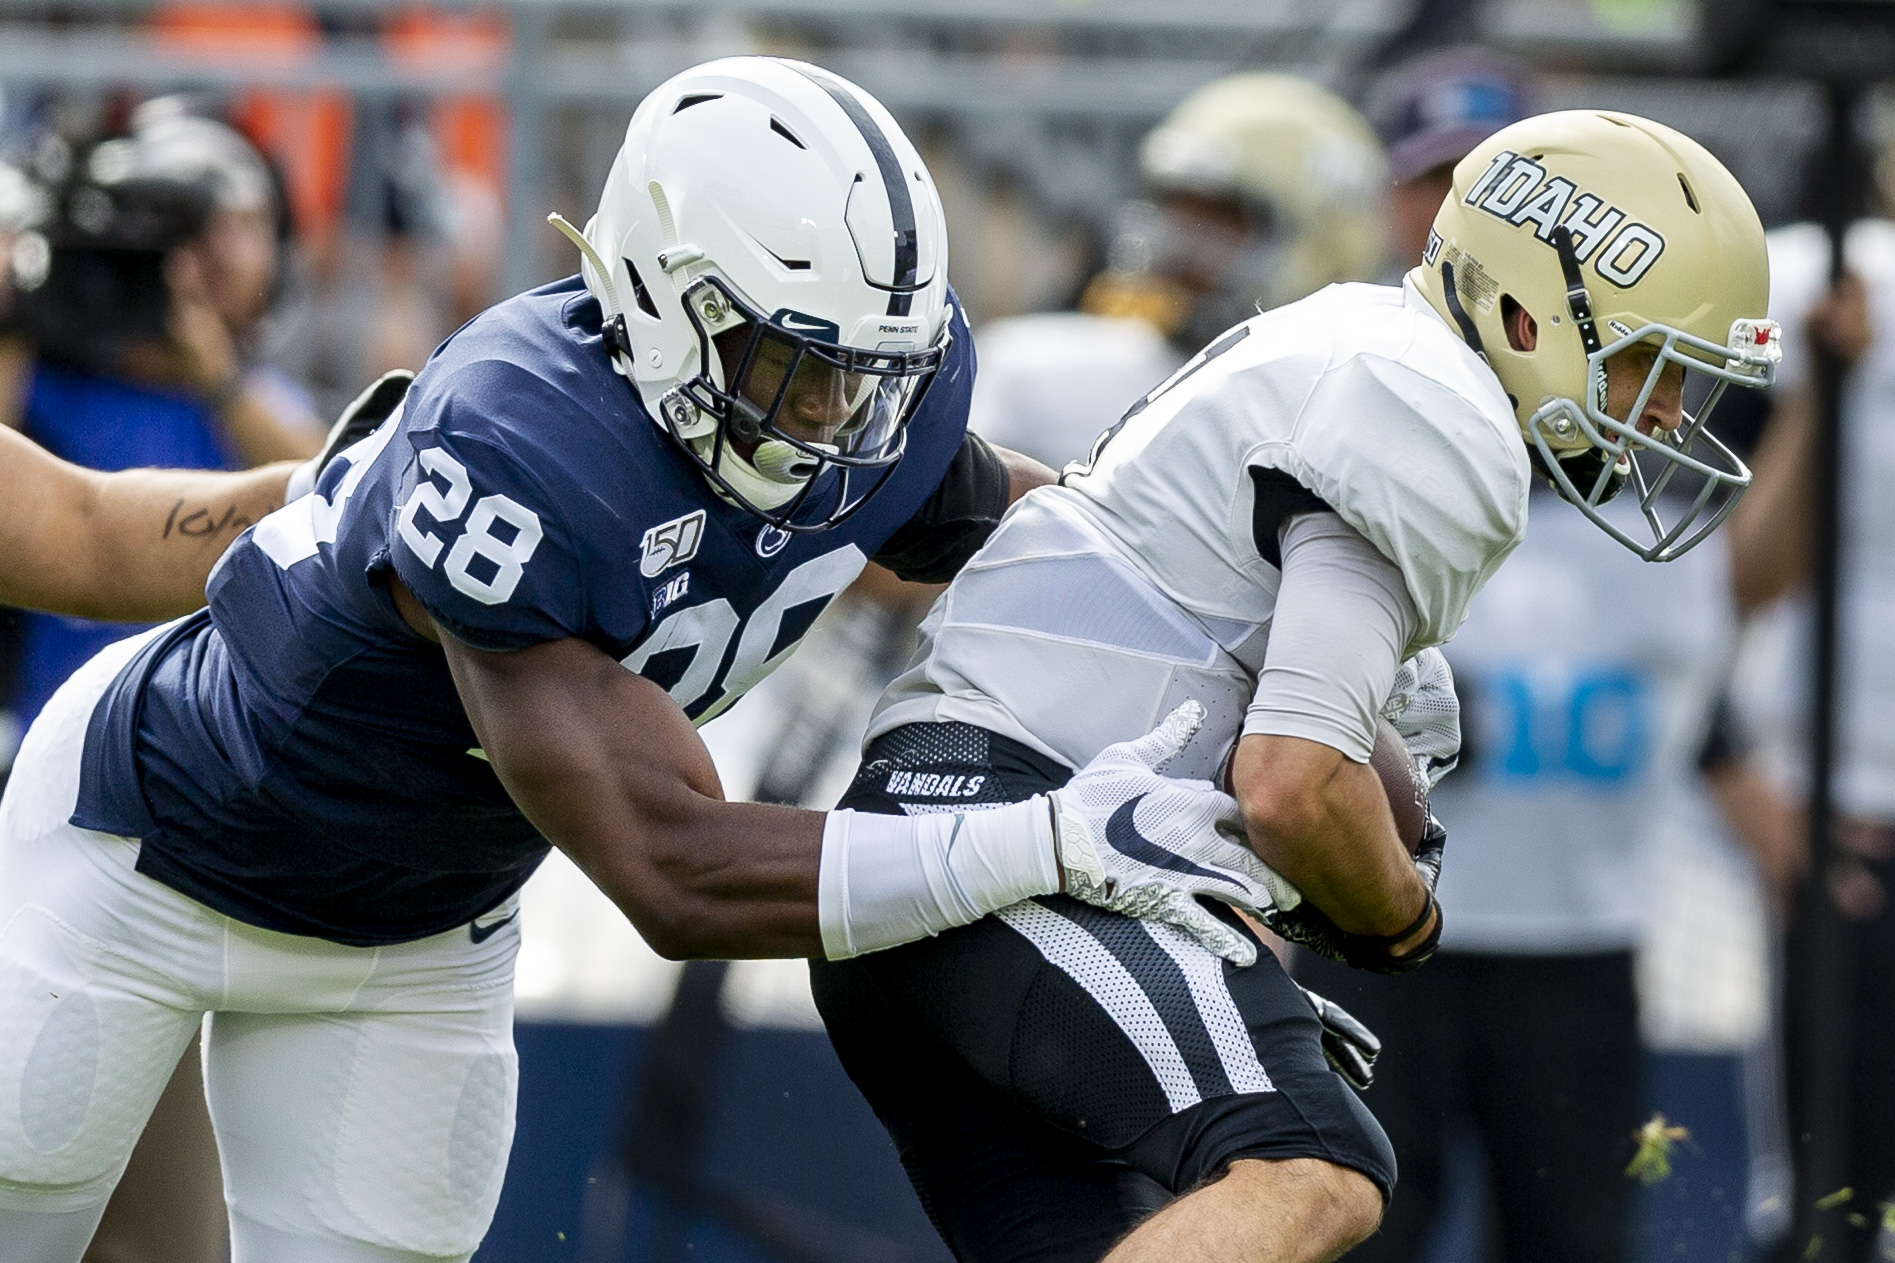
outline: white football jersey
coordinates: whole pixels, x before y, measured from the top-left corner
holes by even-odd
[[[1179,776],[1211,776],[1240,730],[1263,664],[1280,576],[1253,542],[1254,469],[1281,471],[1317,495],[1399,567],[1419,618],[1407,655],[1446,640],[1461,623],[1470,599],[1517,543],[1525,528],[1529,466],[1513,411],[1493,374],[1413,289],[1350,284],[1331,287],[1232,328],[1141,400],[1096,445],[1090,466],[1069,466],[1061,486],[1038,489],[1017,504],[928,615],[918,656],[879,702],[866,739],[910,722],[957,720],[989,728],[1078,768],[1105,745],[1143,734],[1180,701],[1194,697],[1210,710],[1204,733],[1169,771]]]

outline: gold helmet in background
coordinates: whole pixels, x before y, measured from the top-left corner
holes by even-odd
[[[1768,266],[1763,229],[1746,193],[1725,167],[1698,143],[1670,128],[1636,116],[1600,111],[1568,111],[1527,118],[1496,133],[1460,162],[1412,281],[1437,311],[1488,361],[1508,394],[1540,471],[1592,520],[1649,561],[1670,559],[1696,544],[1721,522],[1750,480],[1749,470],[1704,424],[1726,385],[1768,386],[1779,356],[1777,327],[1767,319]],[[1605,361],[1641,342],[1657,352],[1635,403],[1625,417],[1608,414]],[[1670,365],[1684,369],[1686,416],[1676,430],[1640,433],[1637,422]],[[1599,510],[1630,479],[1651,537],[1639,540]],[[1538,327],[1532,349],[1517,349],[1505,324],[1516,304]]]
[[[1106,272],[1094,282],[1083,305],[1104,314],[1139,314],[1193,347],[1256,312],[1296,300],[1332,282],[1376,279],[1385,265],[1385,231],[1382,212],[1387,180],[1381,144],[1360,114],[1334,93],[1292,75],[1250,72],[1217,80],[1191,95],[1145,138],[1140,153],[1141,174],[1154,201],[1127,206]],[[1218,206],[1228,207],[1229,233],[1218,232]]]

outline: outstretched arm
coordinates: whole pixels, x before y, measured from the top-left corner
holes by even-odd
[[[179,616],[204,605],[204,584],[214,563],[238,533],[280,505],[292,464],[284,463],[244,472],[133,470],[103,474],[63,462],[17,433],[0,426],[0,603],[113,621],[149,621]]]
[[[440,644],[482,749],[516,806],[614,901],[655,949],[667,957],[852,956],[939,933],[1031,896],[1058,891],[1075,872],[1094,896],[1123,897],[1243,964],[1249,944],[1196,904],[1176,874],[1119,854],[1121,816],[1150,799],[1157,844],[1192,862],[1185,869],[1218,877],[1217,892],[1261,906],[1261,865],[1218,827],[1234,824],[1234,803],[1214,791],[1166,781],[1152,769],[1181,750],[1198,723],[1175,715],[1142,742],[1110,747],[1055,794],[973,813],[904,817],[839,810],[827,813],[724,801],[714,766],[684,714],[667,694],[581,639],[559,639],[505,654],[478,650],[445,633],[399,579],[390,579],[396,604],[412,627]]]
[[[495,771],[522,812],[617,904],[657,952],[672,959],[824,955],[817,898],[825,818],[820,812],[725,801],[711,758],[684,714],[665,692],[580,639],[559,640],[511,653],[486,653],[441,635],[444,651],[470,720]]]

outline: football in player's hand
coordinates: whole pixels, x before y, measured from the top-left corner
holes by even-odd
[[[1369,763],[1381,782],[1392,812],[1398,835],[1412,855],[1419,845],[1428,815],[1428,787],[1425,778],[1419,774],[1400,734],[1387,719],[1378,719],[1375,740]]]

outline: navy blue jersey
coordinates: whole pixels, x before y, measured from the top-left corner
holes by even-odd
[[[392,570],[446,630],[477,648],[505,651],[578,636],[660,685],[699,723],[723,710],[782,661],[829,601],[934,493],[962,442],[974,366],[971,339],[955,304],[952,350],[910,424],[907,452],[882,488],[852,518],[824,533],[788,535],[719,499],[658,428],[601,346],[599,307],[575,276],[500,304],[459,331],[434,354],[394,417],[326,467],[314,493],[269,516],[235,542],[210,578],[210,608],[156,639],[120,675],[91,718],[75,825],[142,838],[139,870],[243,922],[355,945],[406,941],[455,927],[502,901],[522,884],[548,848],[511,802],[478,746],[439,648],[413,632],[396,611],[385,579]]]

